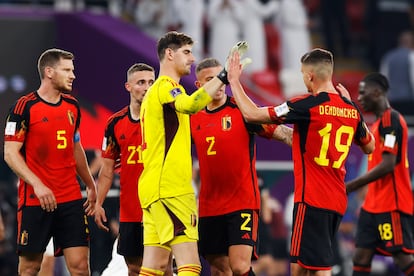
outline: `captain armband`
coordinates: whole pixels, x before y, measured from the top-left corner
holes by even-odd
[[[284,116],[289,112],[289,108],[286,102],[283,103],[283,104],[273,107],[268,107],[268,112],[271,120],[276,123],[282,123],[284,120]]]
[[[78,132],[77,131],[74,135],[74,141],[75,143],[80,142],[80,133]]]

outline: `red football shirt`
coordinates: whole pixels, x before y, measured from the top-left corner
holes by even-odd
[[[255,163],[256,157],[254,137],[254,132],[266,137],[271,137],[276,127],[275,125],[266,125],[266,129],[262,125],[246,124],[240,111],[237,107],[233,98],[228,97],[226,103],[218,109],[211,111],[205,109],[191,116],[191,132],[199,161],[201,185],[199,195],[199,217],[220,215],[243,209],[260,209],[260,195],[258,187]]]
[[[102,157],[115,160],[120,159],[120,222],[142,222],[142,211],[138,196],[138,180],[143,170],[141,142],[142,141],[140,121],[132,119],[128,106],[111,116],[108,120],[103,144]]]
[[[411,184],[407,152],[408,134],[407,125],[403,117],[396,111],[388,108],[381,117],[371,127],[376,140],[375,150],[368,158],[368,170],[372,169],[382,161],[382,154],[385,152],[395,155],[397,161],[393,172],[388,174],[381,178],[369,184],[365,200],[362,207],[369,212],[375,213],[388,212],[397,210],[409,214],[413,214],[413,200],[411,188]]]
[[[41,179],[44,184],[52,190],[58,203],[66,202],[79,199],[81,198],[80,186],[76,177],[76,165],[74,157],[74,137],[79,127],[80,121],[80,109],[77,100],[73,97],[67,94],[61,94],[61,100],[56,104],[48,103],[42,100],[35,91],[18,99],[14,106],[11,108],[7,118],[5,134],[5,141],[15,141],[22,142],[23,146],[21,152],[29,168]],[[32,186],[20,179],[18,189],[18,204],[19,208],[25,205],[30,206],[40,205],[38,198],[36,197]]]
[[[347,204],[347,198],[344,181],[346,171],[344,166],[353,141],[360,145],[366,144],[371,140],[359,111],[354,105],[337,94],[322,92],[315,96],[308,94],[294,98],[287,102],[288,111],[284,122],[294,124],[294,129],[292,145],[295,184],[294,191],[294,202],[303,202],[311,206],[334,211],[344,215]],[[269,108],[269,115],[280,124],[281,120],[276,116],[277,108]]]

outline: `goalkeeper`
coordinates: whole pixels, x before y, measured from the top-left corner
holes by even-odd
[[[179,83],[182,76],[190,74],[191,66],[195,60],[192,51],[193,42],[192,38],[182,33],[168,32],[158,41],[157,50],[160,63],[159,75],[157,79],[148,91],[143,100],[140,114],[142,134],[142,154],[144,169],[139,180],[138,192],[143,212],[144,238],[144,251],[143,262],[140,275],[163,275],[169,260],[170,252],[174,255],[178,270],[178,276],[186,276],[199,275],[201,270],[197,246],[198,236],[198,215],[194,191],[191,184],[192,176],[191,145],[189,114],[194,114],[204,107],[211,101],[213,96],[227,82],[227,74],[225,70],[189,96]],[[233,48],[231,52],[245,50],[247,44],[241,43]]]

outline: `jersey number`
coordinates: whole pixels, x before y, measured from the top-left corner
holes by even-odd
[[[56,135],[58,143],[57,145],[57,149],[65,149],[67,146],[67,138],[65,137],[66,131],[67,130],[57,130]]]
[[[393,237],[392,227],[390,223],[385,223],[383,224],[379,224],[378,226],[378,230],[380,234],[381,239],[384,240],[391,240]]]
[[[128,146],[128,148],[129,156],[128,154],[127,164],[132,164],[142,163],[142,147],[140,146]]]
[[[206,137],[206,141],[209,145],[208,144],[207,155],[216,155],[216,151],[212,149],[214,148],[213,147],[215,143],[215,137],[213,136],[209,136],[211,137]]]
[[[345,159],[348,154],[352,141],[354,133],[354,129],[349,126],[343,125],[337,129],[335,133],[335,140],[334,145],[336,150],[340,153],[342,153],[338,160],[334,161],[332,164],[332,168],[340,168],[342,165]],[[322,144],[320,150],[319,156],[314,158],[314,160],[318,165],[323,166],[329,166],[331,161],[327,158],[327,154],[330,144],[332,125],[331,123],[327,123],[325,127],[318,132],[322,139]],[[343,135],[347,135],[347,139],[346,139],[345,143],[342,143],[342,139]]]
[[[251,231],[251,227],[247,226],[248,224],[251,220],[251,214],[247,213],[241,213],[241,217],[244,219],[245,219],[242,224],[240,228],[243,231]]]

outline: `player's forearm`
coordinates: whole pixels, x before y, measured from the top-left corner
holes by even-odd
[[[184,94],[176,98],[176,100],[174,104],[176,110],[183,113],[190,114],[194,114],[202,109],[210,102],[211,102],[212,98],[203,87],[202,87],[189,96]]]
[[[242,113],[244,118],[247,122],[256,123],[271,123],[270,117],[268,113],[267,108],[261,108],[257,107],[255,103],[248,97],[243,88],[239,80],[237,79],[230,79],[230,84],[233,94],[239,108]]]
[[[11,149],[12,145],[8,143],[15,143],[13,142],[5,142],[4,151],[4,159],[5,161],[15,174],[20,178],[26,183],[34,187],[39,183],[43,183],[42,182],[33,172],[27,165],[25,161],[19,151],[18,151]]]
[[[98,204],[102,205],[104,202],[109,190],[112,185],[113,179],[114,170],[113,167],[114,162],[112,159],[112,165],[112,166],[105,164],[107,163],[111,163],[111,162],[106,162],[106,158],[105,157],[104,162],[104,163],[100,171],[98,179],[96,185],[97,183],[97,204]]]
[[[379,179],[392,172],[394,167],[393,165],[387,162],[381,162],[375,167],[369,171],[365,174],[355,179],[348,182],[347,183],[346,187],[348,193],[352,192],[378,179]]]
[[[292,146],[293,129],[290,127],[283,125],[279,125],[275,130],[273,136],[273,138],[288,145],[288,146]]]

